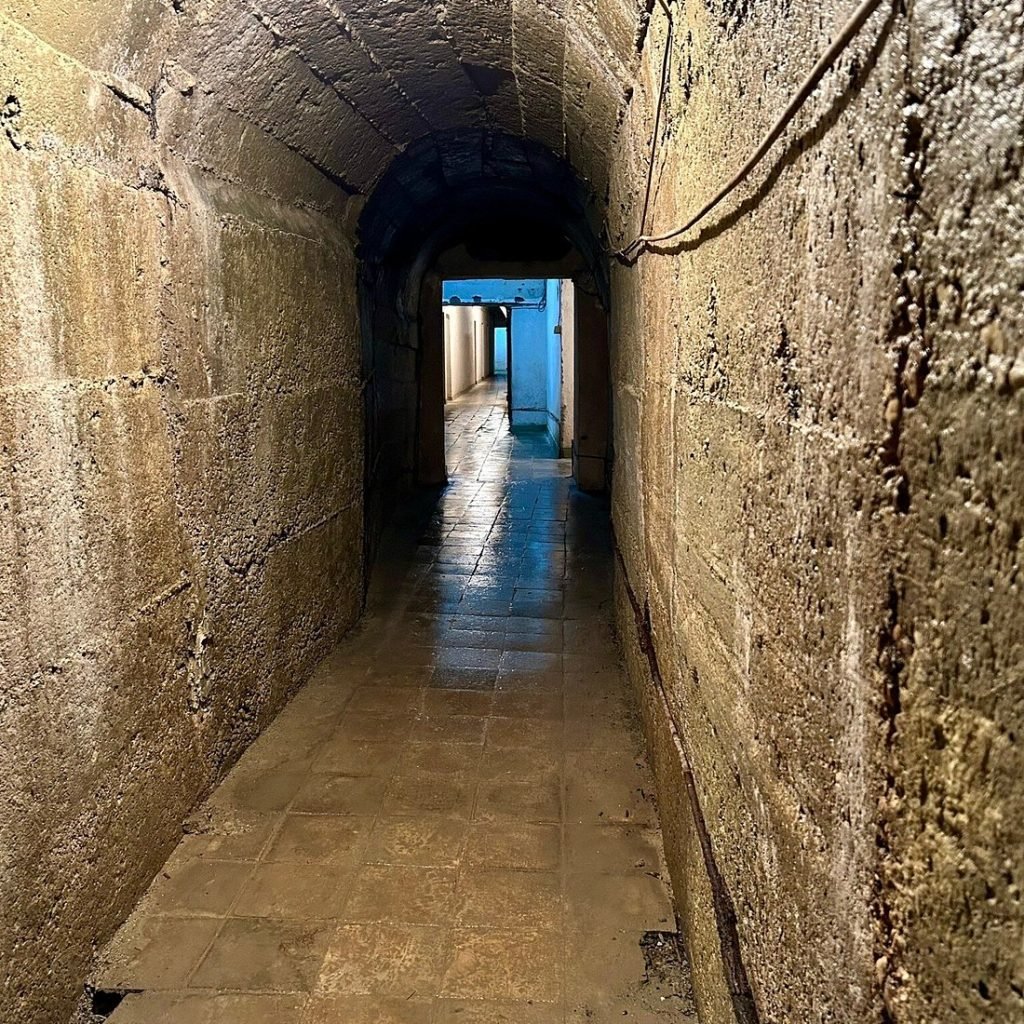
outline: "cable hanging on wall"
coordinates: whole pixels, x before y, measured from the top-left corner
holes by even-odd
[[[668,83],[668,71],[674,32],[671,11],[662,4],[670,19],[669,34],[663,66],[662,83],[656,110],[655,133],[639,235],[628,244],[610,254],[614,258],[628,265],[633,264],[651,245],[673,240],[691,230],[726,199],[754,170],[793,120],[796,115],[883,0],[863,0],[828,48],[814,66],[784,110],[766,134],[756,149],[730,181],[717,192],[714,197],[682,225],[669,231],[656,234],[644,234],[645,230],[657,153],[657,137],[664,98]]]

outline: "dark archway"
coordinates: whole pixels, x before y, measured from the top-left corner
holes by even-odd
[[[366,395],[366,525],[369,562],[390,500],[410,485],[439,486],[445,482],[441,319],[432,315],[440,306],[442,279],[462,277],[560,277],[574,280],[581,296],[578,314],[589,354],[582,380],[597,400],[589,453],[600,471],[589,473],[590,489],[602,489],[608,475],[610,434],[607,315],[610,304],[606,257],[599,241],[599,210],[570,165],[536,142],[488,131],[465,130],[421,140],[394,162],[367,204],[360,219],[360,299]]]

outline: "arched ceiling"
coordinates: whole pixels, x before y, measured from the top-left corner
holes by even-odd
[[[536,140],[570,162],[599,197],[607,187],[607,156],[632,82],[652,0],[126,0],[120,9],[86,0],[75,45],[92,50],[83,59],[106,70],[152,118],[155,135],[188,163],[225,171],[235,160],[238,176],[252,175],[259,158],[251,135],[267,135],[283,149],[279,164],[302,165],[353,195],[369,195],[397,154],[422,137],[473,127]],[[19,0],[25,22],[47,33],[49,0]],[[73,19],[66,10],[53,29],[64,31]]]

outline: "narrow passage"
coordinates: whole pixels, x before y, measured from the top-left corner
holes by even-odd
[[[501,380],[484,382],[448,406],[448,463],[453,480],[438,500],[401,510],[381,549],[366,617],[188,823],[186,835],[136,912],[115,939],[95,982],[98,1003],[128,992],[109,1018],[117,1024],[216,1022],[247,1024],[556,1024],[694,1020],[685,969],[666,934],[676,930],[638,722],[620,667],[612,630],[612,557],[607,504],[575,490],[567,461],[552,458],[541,439],[509,433]]]

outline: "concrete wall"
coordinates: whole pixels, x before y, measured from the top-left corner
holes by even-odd
[[[133,49],[124,48],[125,11],[95,8],[57,17],[48,6],[0,4],[0,91],[6,101],[0,129],[0,733],[0,1020],[57,1024],[67,1018],[94,950],[123,919],[179,837],[184,816],[271,718],[355,618],[362,600],[362,412],[353,248],[339,230],[348,197],[281,143],[261,137],[224,109],[208,123],[221,134],[195,163],[184,157],[194,137],[156,142],[143,86],[156,79],[161,56],[151,54],[174,18],[170,5],[147,5],[148,26]],[[198,99],[202,84],[182,76],[179,85]]]
[[[547,342],[546,388],[547,431],[556,451],[561,452],[563,428],[562,417],[562,376],[561,298],[562,284],[559,280],[548,280],[546,284]]]
[[[506,374],[508,369],[508,327],[495,328],[494,337],[494,365],[495,373]]]
[[[512,391],[512,427],[517,428],[538,428],[546,431],[555,449],[560,451],[562,434],[562,366],[561,339],[556,330],[560,322],[560,302],[561,282],[554,278],[541,281],[522,283],[528,286],[520,291],[522,296],[535,301],[536,305],[511,305],[512,355],[511,385]]]
[[[512,402],[511,419],[513,428],[530,428],[547,429],[549,420],[547,405],[548,392],[547,381],[549,346],[549,323],[546,309],[531,307],[513,307],[511,313],[512,350],[511,385]]]
[[[3,1021],[62,1021],[79,993],[90,955],[126,914],[179,835],[182,818],[268,720],[357,613],[362,589],[363,415],[373,429],[366,476],[406,481],[414,464],[417,359],[404,302],[364,309],[360,333],[354,232],[364,203],[395,156],[424,139],[455,138],[435,159],[443,171],[396,185],[396,222],[443,176],[451,188],[474,176],[543,187],[559,203],[579,190],[567,166],[535,146],[512,152],[502,131],[521,133],[524,120],[566,156],[562,86],[569,54],[615,63],[616,85],[598,89],[607,112],[625,92],[622,53],[634,46],[630,17],[569,26],[558,4],[445,5],[318,4],[135,0],[106,3],[0,0],[0,661],[0,953]],[[607,147],[615,122],[607,117],[586,140],[595,153]],[[480,92],[465,68],[479,65],[505,86]],[[361,294],[397,296],[406,264],[393,280]],[[374,372],[363,386],[360,355]]]
[[[464,393],[481,381],[491,376],[494,371],[490,312],[486,307],[472,306],[447,306],[442,309],[446,328],[444,333],[446,397],[452,399]]]
[[[621,555],[620,624],[654,744],[662,818],[704,1022],[932,1022],[1016,1020],[1024,1013],[1024,928],[1018,890],[1024,865],[1020,596],[1021,389],[1024,79],[1020,49],[1021,4],[927,1],[902,12],[883,7],[753,178],[697,230],[613,273],[616,480],[613,510]],[[672,7],[678,20],[648,228],[658,232],[687,220],[744,161],[852,6],[713,3]],[[612,171],[612,238],[623,241],[638,230],[668,20],[655,5],[638,82]]]
[[[444,302],[449,303],[507,305],[539,305],[545,301],[548,283],[545,279],[517,279],[491,278],[489,279],[462,279],[444,282],[443,287]]]
[[[575,436],[575,363],[577,356],[575,341],[576,328],[575,319],[575,286],[571,280],[562,281],[560,296],[561,352],[561,438],[560,453],[563,458],[571,458],[573,441]]]

